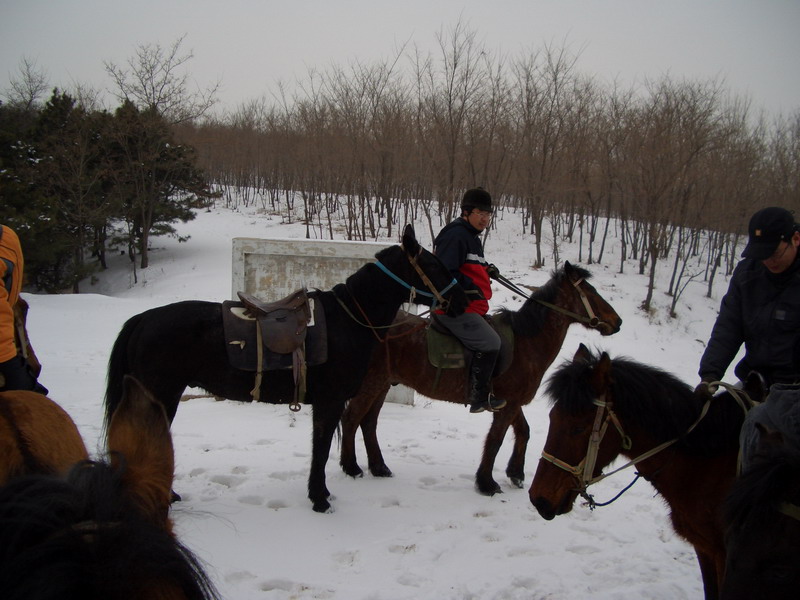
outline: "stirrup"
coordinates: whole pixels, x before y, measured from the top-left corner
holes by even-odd
[[[505,399],[497,398],[494,394],[490,394],[487,402],[488,406],[487,409],[491,412],[497,412],[506,406],[507,402]]]

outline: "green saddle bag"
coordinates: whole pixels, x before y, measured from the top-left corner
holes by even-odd
[[[426,328],[426,335],[428,359],[432,366],[437,367],[437,372],[435,388],[443,369],[466,369],[471,358],[471,354],[463,345],[459,339],[434,322]],[[489,321],[500,336],[502,344],[500,353],[495,371],[498,374],[504,372],[510,365],[513,359],[514,335],[511,326],[503,320],[495,319]]]

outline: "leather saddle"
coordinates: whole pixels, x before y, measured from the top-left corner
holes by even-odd
[[[259,400],[262,375],[263,371],[292,368],[295,382],[294,397],[291,408],[296,411],[305,399],[306,367],[327,362],[327,332],[323,307],[314,294],[309,294],[304,287],[281,299],[273,302],[265,302],[249,294],[238,292],[240,302],[230,301],[223,302],[223,320],[228,358],[232,368],[256,372],[255,385],[251,393],[254,400]]]

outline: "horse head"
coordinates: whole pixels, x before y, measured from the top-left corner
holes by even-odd
[[[126,395],[113,415],[108,432],[109,460],[81,460],[74,465],[65,478],[38,474],[16,478],[0,488],[0,587],[8,598],[111,598],[122,600],[137,598],[159,598],[164,600],[215,599],[218,594],[197,558],[174,537],[167,515],[174,464],[172,444],[164,410],[138,381],[128,376],[124,385]]]
[[[455,316],[462,314],[466,308],[468,300],[464,291],[457,283],[449,269],[434,255],[420,245],[415,236],[415,231],[409,223],[404,229],[401,246],[413,271],[408,271],[403,280],[407,287],[413,287],[416,294],[420,294],[444,308],[448,314]]]
[[[550,425],[542,455],[529,491],[529,499],[542,517],[549,521],[558,515],[570,512],[579,494],[586,496],[586,488],[600,475],[603,468],[616,458],[628,442],[617,421],[614,426],[608,428],[612,413],[612,383],[611,360],[606,352],[596,357],[581,343],[571,362],[566,363],[555,372],[548,382],[546,392],[554,402],[549,415]]]
[[[612,335],[620,331],[622,319],[613,308],[587,280],[590,276],[588,271],[580,267],[575,266],[566,261],[563,270],[566,280],[570,282],[577,294],[573,296],[572,309],[576,314],[578,320],[588,327],[596,329],[604,336]]]
[[[174,451],[167,418],[164,408],[140,382],[131,376],[124,376],[124,395],[121,403],[112,416],[108,431],[108,450],[112,467],[121,473],[121,480],[125,493],[129,495],[143,515],[154,524],[172,532],[172,524],[168,517],[174,473]]]

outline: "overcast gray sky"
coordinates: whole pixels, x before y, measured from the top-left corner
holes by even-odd
[[[274,91],[278,80],[290,83],[305,78],[309,66],[324,70],[332,64],[346,65],[355,58],[364,63],[393,57],[406,41],[427,50],[436,47],[436,32],[451,30],[460,19],[488,49],[512,56],[526,55],[548,43],[581,54],[576,68],[605,82],[617,79],[627,86],[668,74],[676,78],[723,79],[730,92],[751,98],[754,107],[787,114],[800,110],[800,0],[201,0],[0,0],[0,91],[8,88],[9,77],[15,77],[23,56],[46,72],[52,85],[70,89],[77,81],[103,90],[111,87],[104,60],[123,65],[140,44],[160,44],[166,47],[185,34],[182,50],[194,52],[189,71],[202,87],[221,79],[221,101],[230,108]]]

